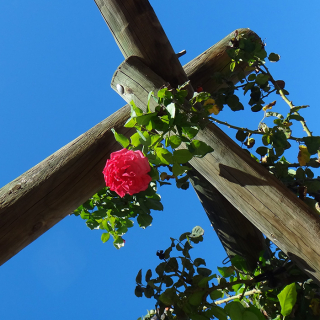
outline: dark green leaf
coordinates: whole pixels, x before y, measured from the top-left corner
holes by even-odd
[[[148,270],[145,276],[145,281],[147,282],[151,279],[152,275],[152,273],[151,269],[148,269]]]
[[[207,317],[212,318],[213,316],[220,320],[227,320],[227,315],[225,311],[221,307],[217,306],[213,306],[205,312],[206,316],[209,316]]]
[[[210,293],[210,298],[213,300],[219,299],[223,297],[224,293],[220,290],[215,290]]]
[[[318,180],[314,180],[312,181],[306,181],[305,184],[306,188],[307,186],[307,191],[309,192],[316,193],[314,192],[319,192],[320,190],[320,181]]]
[[[212,272],[211,270],[206,268],[202,268],[198,267],[197,270],[198,274],[205,277],[209,277]]]
[[[258,111],[262,110],[263,106],[260,104],[256,104],[252,106],[251,109],[253,112],[260,112]]]
[[[173,272],[177,270],[178,270],[178,263],[176,258],[170,258],[165,268],[165,271],[168,272]]]
[[[192,154],[193,155],[201,158],[202,157],[211,152],[215,150],[210,146],[208,145],[204,142],[197,140],[193,140],[189,146],[188,148],[189,150]]]
[[[241,142],[242,142],[247,138],[248,134],[243,130],[238,130],[236,135],[236,139]]]
[[[136,283],[141,284],[142,280],[142,269],[140,269],[136,277]]]
[[[256,151],[259,155],[264,156],[268,153],[268,148],[266,147],[258,147]]]
[[[196,258],[194,261],[194,266],[197,267],[200,265],[206,265],[206,263],[204,259],[200,258]]]
[[[139,285],[137,285],[135,289],[135,295],[138,297],[142,297],[143,295],[143,288]]]
[[[135,119],[138,124],[142,126],[146,126],[149,122],[151,120],[156,117],[157,117],[157,113],[154,112],[154,113],[145,114],[137,117]]]
[[[177,150],[173,151],[173,161],[178,163],[181,164],[187,163],[187,162],[191,160],[193,156],[189,150],[185,149],[179,149],[181,150]]]
[[[176,292],[175,288],[168,288],[160,295],[159,299],[165,306],[169,306],[174,305],[179,298],[178,297],[176,293]]]
[[[276,62],[280,60],[280,55],[275,53],[270,53],[268,57],[269,61],[272,62]]]
[[[144,294],[146,298],[152,298],[154,295],[154,290],[151,286],[147,285],[147,286],[144,290]]]
[[[147,214],[139,214],[138,219],[137,217],[137,221],[140,227],[144,229],[147,227],[151,225],[153,219],[151,215]]]
[[[201,305],[202,300],[205,293],[205,291],[198,291],[196,292],[195,292],[189,295],[188,300],[189,303],[194,306],[198,306]]]
[[[306,145],[308,149],[308,151],[311,155],[317,153],[320,147],[320,136],[313,136],[309,137],[304,137],[303,140]]]
[[[269,79],[269,75],[260,73],[260,74],[257,75],[255,82],[259,85],[263,85],[268,82]]]
[[[240,302],[236,301],[233,301],[225,305],[224,309],[232,320],[244,320],[242,317],[242,315],[245,310],[245,309]]]

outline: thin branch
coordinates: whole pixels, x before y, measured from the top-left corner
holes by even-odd
[[[243,295],[241,294],[233,296],[223,299],[219,300],[218,300],[214,302],[217,306],[218,305],[231,301],[235,299],[238,299]],[[252,295],[256,293],[261,293],[261,291],[256,289],[252,289],[254,290],[247,291],[243,296],[247,296]]]
[[[269,71],[269,70],[265,65],[261,65],[265,70],[265,71],[260,68],[260,66],[257,66],[257,69],[264,74],[266,74],[271,78],[269,79],[274,86],[278,91],[283,100],[289,105],[290,109],[293,109],[294,107],[293,102],[288,99],[284,93],[283,88],[282,90],[274,79]],[[307,128],[306,122],[305,120],[301,120],[300,122],[302,126],[304,131],[306,132],[308,136],[312,136],[312,134],[308,127]],[[294,112],[294,114],[298,115],[298,112]]]
[[[247,128],[240,127],[232,125],[228,123],[217,119],[210,116],[209,115],[209,119],[215,122],[229,127],[230,128],[238,130],[241,130],[249,133],[254,134],[264,135],[265,133],[261,131],[255,130],[251,130]],[[304,140],[301,138],[299,138],[291,136],[287,139],[289,140],[293,140],[298,142],[302,142]]]

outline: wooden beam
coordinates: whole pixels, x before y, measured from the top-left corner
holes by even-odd
[[[93,194],[103,187],[104,183],[101,174],[105,160],[111,152],[118,150],[120,146],[114,142],[113,135],[108,130],[114,126],[118,131],[129,135],[130,131],[123,130],[122,125],[129,116],[129,106],[120,109],[116,114],[111,116],[13,181],[0,190],[0,265],[5,262],[54,225],[85,201]],[[203,75],[197,77],[197,62],[201,66],[201,70],[207,70],[209,75],[216,71],[213,59],[221,59],[222,55],[226,56],[224,47],[228,42],[228,36],[223,41],[211,48],[188,64],[188,69],[195,84]],[[163,30],[153,15],[151,25],[155,26],[146,38],[146,34],[137,32],[140,37],[132,36],[137,44],[142,39],[149,39],[154,46],[163,43],[171,47],[169,42],[162,34]],[[154,56],[156,65],[161,65],[161,70],[166,70],[169,79],[172,70],[181,68],[180,64],[172,49],[169,57],[157,48],[157,51],[162,53]],[[131,44],[124,47],[123,51],[130,55],[129,48],[136,48],[134,42],[130,42],[130,33],[126,36],[118,32],[119,37]],[[150,57],[155,53],[150,49],[152,45],[144,43],[139,50]],[[177,83],[182,83],[188,78],[182,70],[175,78]],[[212,84],[202,84],[207,91],[213,91]],[[100,0],[101,7],[110,4]],[[153,10],[149,8],[146,12],[154,14]],[[146,23],[151,21],[143,14]],[[140,0],[140,12],[144,6]],[[166,63],[163,64],[161,59],[165,57]],[[132,8],[127,6],[130,14]],[[242,230],[246,229],[244,221]],[[139,24],[143,31],[146,28]],[[131,1],[123,1],[125,5]],[[149,64],[153,67],[151,58]],[[114,1],[114,7],[118,2]],[[160,42],[154,43],[155,39]],[[214,54],[217,49],[218,55]],[[153,29],[154,34],[150,33]],[[127,29],[127,33],[131,30]]]
[[[165,80],[162,84],[169,83],[174,87],[183,84],[190,78],[193,88],[188,88],[191,97],[195,87],[202,86],[207,92],[212,92],[218,89],[221,85],[216,83],[212,76],[216,72],[222,72],[225,77],[234,82],[240,81],[232,75],[229,67],[230,59],[226,51],[233,33],[228,36],[186,65],[184,71],[156,15],[148,0],[139,1],[129,0],[120,1],[114,0],[101,0],[95,1],[118,46],[126,59],[131,56],[140,57],[145,65],[152,71],[161,78]],[[211,223],[218,234],[226,234],[222,243],[230,257],[239,254],[247,260],[248,266],[254,268],[260,252],[267,249],[261,232],[245,218],[241,214],[238,210],[229,205],[227,209],[221,211],[221,206],[217,206],[217,202],[208,200],[217,196],[220,192],[213,187],[205,189],[206,181],[203,177],[198,177],[198,182],[202,181],[203,186],[202,190],[206,190],[206,195],[202,194],[199,188],[195,190],[199,198],[208,199],[202,203]],[[124,87],[124,99],[128,102],[134,99],[142,99],[136,102],[140,108],[145,109],[145,97],[137,92],[132,93],[126,83],[121,83]],[[139,78],[133,78],[138,83],[144,83],[143,87],[152,90],[160,87],[156,82],[152,85],[145,83],[147,78],[143,73],[136,72],[134,76]],[[232,236],[226,228],[227,223],[219,225],[218,221],[226,220],[227,216],[231,226],[234,221],[241,221],[242,229],[235,228]],[[256,34],[248,29],[239,29],[238,32],[256,36]],[[248,238],[248,242],[243,241],[241,246],[234,236],[244,239]],[[257,245],[253,247],[250,239],[254,236]],[[220,218],[213,219],[213,212],[220,215]],[[127,78],[130,84],[131,78]]]
[[[213,124],[209,124],[205,129],[199,132],[196,138],[205,142],[215,150],[203,158],[194,158],[190,162],[194,169],[209,181],[212,186],[222,194],[224,198],[238,210],[283,251],[306,273],[315,279],[320,280],[320,248],[318,244],[320,233],[320,220],[307,205],[271,174],[260,164],[253,159],[219,128]],[[113,79],[112,85],[113,89],[118,84],[124,83],[129,93],[138,97],[137,102],[147,99],[148,92],[161,84],[162,80],[144,65],[141,59],[130,57],[120,66]],[[219,212],[219,206],[214,203],[216,197],[209,203],[214,205],[214,212]],[[229,230],[237,227],[233,221]],[[132,99],[124,93],[123,98]],[[147,81],[143,79],[145,74],[148,74]],[[247,241],[253,241],[248,236]],[[238,229],[243,227],[239,224]],[[149,87],[144,88],[145,84]]]
[[[130,106],[125,106],[115,113],[29,170],[5,186],[0,191],[0,265],[5,262],[57,223],[104,186],[102,171],[106,160],[110,155],[110,153],[120,149],[120,145],[116,142],[110,129],[114,127],[124,135],[130,135],[134,132],[122,126],[130,115]]]
[[[206,212],[211,223],[217,234],[229,257],[237,255],[244,257],[247,261],[248,269],[253,270],[256,268],[259,255],[262,251],[268,251],[265,241],[261,232],[224,198],[222,194],[205,179],[194,170],[188,173],[191,175],[191,182]],[[144,64],[141,58],[135,56],[131,56],[122,63],[117,70],[112,78],[111,87],[117,92],[119,84],[123,88],[121,96],[128,102],[134,101],[137,106],[145,111],[147,98],[150,91],[157,93],[158,89],[166,82],[157,75]],[[157,105],[152,98],[150,101],[150,109],[153,110]]]
[[[127,135],[133,134],[122,126],[130,115],[130,106],[125,106],[115,113],[31,169],[0,189],[0,265],[4,263],[66,216],[104,186],[104,182],[101,173],[109,154],[121,148],[115,141],[109,128],[115,127],[117,131]],[[206,61],[209,73],[214,57],[210,55],[211,59]],[[197,79],[195,70],[198,66],[193,62],[193,78]],[[214,53],[214,45],[209,51]],[[203,60],[197,56],[196,60]],[[208,56],[207,50],[204,55]]]

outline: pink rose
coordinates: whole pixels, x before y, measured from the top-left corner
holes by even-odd
[[[111,190],[116,192],[120,197],[124,197],[126,193],[132,195],[144,191],[148,188],[151,178],[148,174],[150,167],[148,160],[139,149],[138,151],[124,149],[112,153],[110,159],[106,163],[103,173],[106,184]]]

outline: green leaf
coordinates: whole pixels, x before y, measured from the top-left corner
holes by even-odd
[[[190,127],[182,127],[182,129],[183,133],[184,133],[191,139],[193,139],[197,134],[199,130],[200,129],[194,126]]]
[[[165,268],[165,272],[173,272],[177,270],[178,270],[179,266],[178,265],[177,259],[175,258],[170,258]]]
[[[177,135],[174,135],[167,138],[168,143],[171,147],[175,149],[176,148],[180,146],[181,142],[181,138]]]
[[[306,145],[308,149],[308,151],[311,155],[317,153],[320,147],[320,136],[313,136],[309,137],[304,137],[303,140]]]
[[[268,153],[268,148],[266,147],[258,147],[256,151],[259,155],[264,156]]]
[[[140,142],[141,138],[140,136],[137,132],[135,133],[130,137],[131,143],[134,147],[136,147],[140,145],[142,143]]]
[[[246,259],[238,255],[237,255],[233,257],[232,256],[231,261],[232,265],[236,267],[238,269],[244,272],[244,273],[248,273],[248,271]]]
[[[142,126],[146,126],[149,122],[151,120],[156,117],[157,117],[157,113],[153,112],[155,113],[144,114],[140,116],[137,116],[135,119],[138,124]]]
[[[130,102],[131,108],[131,118],[134,118],[138,116],[143,115],[143,111],[135,105],[134,101],[132,101]]]
[[[197,270],[198,274],[205,277],[209,277],[211,275],[212,271],[210,269],[206,268],[202,268],[198,267]]]
[[[140,269],[136,277],[136,283],[141,284],[142,280],[142,269]]]
[[[103,243],[107,242],[108,241],[110,237],[110,233],[104,233],[101,235],[101,239]]]
[[[206,263],[204,259],[200,258],[196,258],[194,261],[194,266],[197,267],[201,265],[206,265]]]
[[[144,290],[144,294],[146,298],[152,298],[154,295],[154,289],[150,286],[148,284]]]
[[[190,314],[190,319],[195,320],[207,320],[209,319],[205,316],[200,314],[199,314],[194,313]]]
[[[242,104],[240,102],[238,96],[234,95],[232,95],[228,97],[226,101],[229,107],[230,107],[232,111],[235,111],[244,110],[244,108]]]
[[[279,300],[281,308],[281,314],[285,317],[291,314],[293,308],[296,302],[297,296],[296,286],[294,282],[291,284],[286,286],[277,296]]]
[[[135,289],[135,295],[138,297],[142,297],[143,295],[143,288],[139,285],[137,285]]]
[[[243,319],[246,320],[259,320],[259,319],[256,314],[253,313],[247,310],[242,314]]]
[[[217,275],[215,274],[210,275],[212,276],[205,277],[198,282],[198,286],[203,288],[207,286],[208,282],[214,278],[217,278]]]
[[[236,65],[236,62],[234,61],[233,60],[230,64],[230,68],[231,72],[233,72]]]
[[[170,306],[175,304],[179,299],[176,293],[176,292],[175,288],[168,288],[160,295],[159,300],[166,306]]]
[[[269,75],[260,73],[260,74],[257,75],[255,82],[259,85],[263,85],[268,82],[269,79]]]
[[[145,276],[145,281],[147,282],[151,279],[152,275],[152,273],[151,269],[148,269],[148,270]]]
[[[268,57],[269,61],[272,62],[276,62],[280,60],[280,55],[275,53],[270,53]]]
[[[210,146],[208,145],[204,142],[197,140],[193,140],[189,146],[188,148],[190,152],[191,152],[193,156],[196,156],[200,158],[204,157],[207,154],[214,151],[214,149]]]
[[[180,175],[184,174],[186,171],[190,170],[190,168],[186,166],[182,166],[177,163],[174,163],[172,167],[172,172],[177,178]]]
[[[142,213],[140,215],[139,213],[139,217],[138,215],[137,221],[140,227],[144,229],[149,226],[151,225],[153,219],[151,215]]]
[[[220,290],[215,290],[210,293],[210,297],[212,300],[221,299],[223,297],[224,293]]]
[[[173,163],[173,157],[171,153],[171,152],[166,149],[162,148],[156,148],[154,149],[156,153],[156,154],[160,161],[164,164],[169,164]]]
[[[225,278],[227,278],[234,274],[234,268],[231,266],[227,267],[217,267],[218,270],[221,275]]]
[[[163,211],[163,205],[159,200],[155,199],[146,198],[145,201],[145,203],[149,209],[151,209],[159,211]]]
[[[315,192],[313,193],[320,191],[320,181],[318,180],[315,180],[311,181],[306,181],[305,184],[306,188],[307,186],[307,191],[310,192]]]
[[[224,309],[227,313],[230,316],[231,320],[247,320],[242,317],[242,313],[246,310],[245,309],[240,302],[236,301],[233,301],[225,305]]]
[[[256,315],[258,320],[266,320],[264,316],[261,312],[256,306],[252,305],[250,307],[245,310],[248,311],[249,311],[255,314]]]
[[[189,303],[194,306],[200,306],[204,295],[205,293],[205,291],[197,291],[199,292],[195,292],[189,295],[188,300]]]
[[[225,311],[221,307],[217,306],[213,306],[205,312],[206,316],[208,316],[210,319],[213,316],[220,320],[227,320],[227,315]]]
[[[124,149],[125,148],[130,144],[130,143],[129,139],[124,136],[124,135],[117,133],[114,129],[113,127],[111,130],[113,133],[116,141],[120,143]]]
[[[236,139],[241,142],[242,142],[247,138],[248,134],[243,130],[238,130],[236,135]]]
[[[252,112],[258,112],[264,107],[260,104],[256,104],[251,107]]]
[[[191,160],[193,156],[191,152],[189,150],[185,149],[179,149],[181,150],[177,150],[173,151],[173,161],[178,163],[181,164],[187,163],[187,162]]]
[[[132,118],[130,117],[125,124],[124,127],[130,128],[135,126],[136,125],[136,121],[135,118]]]

